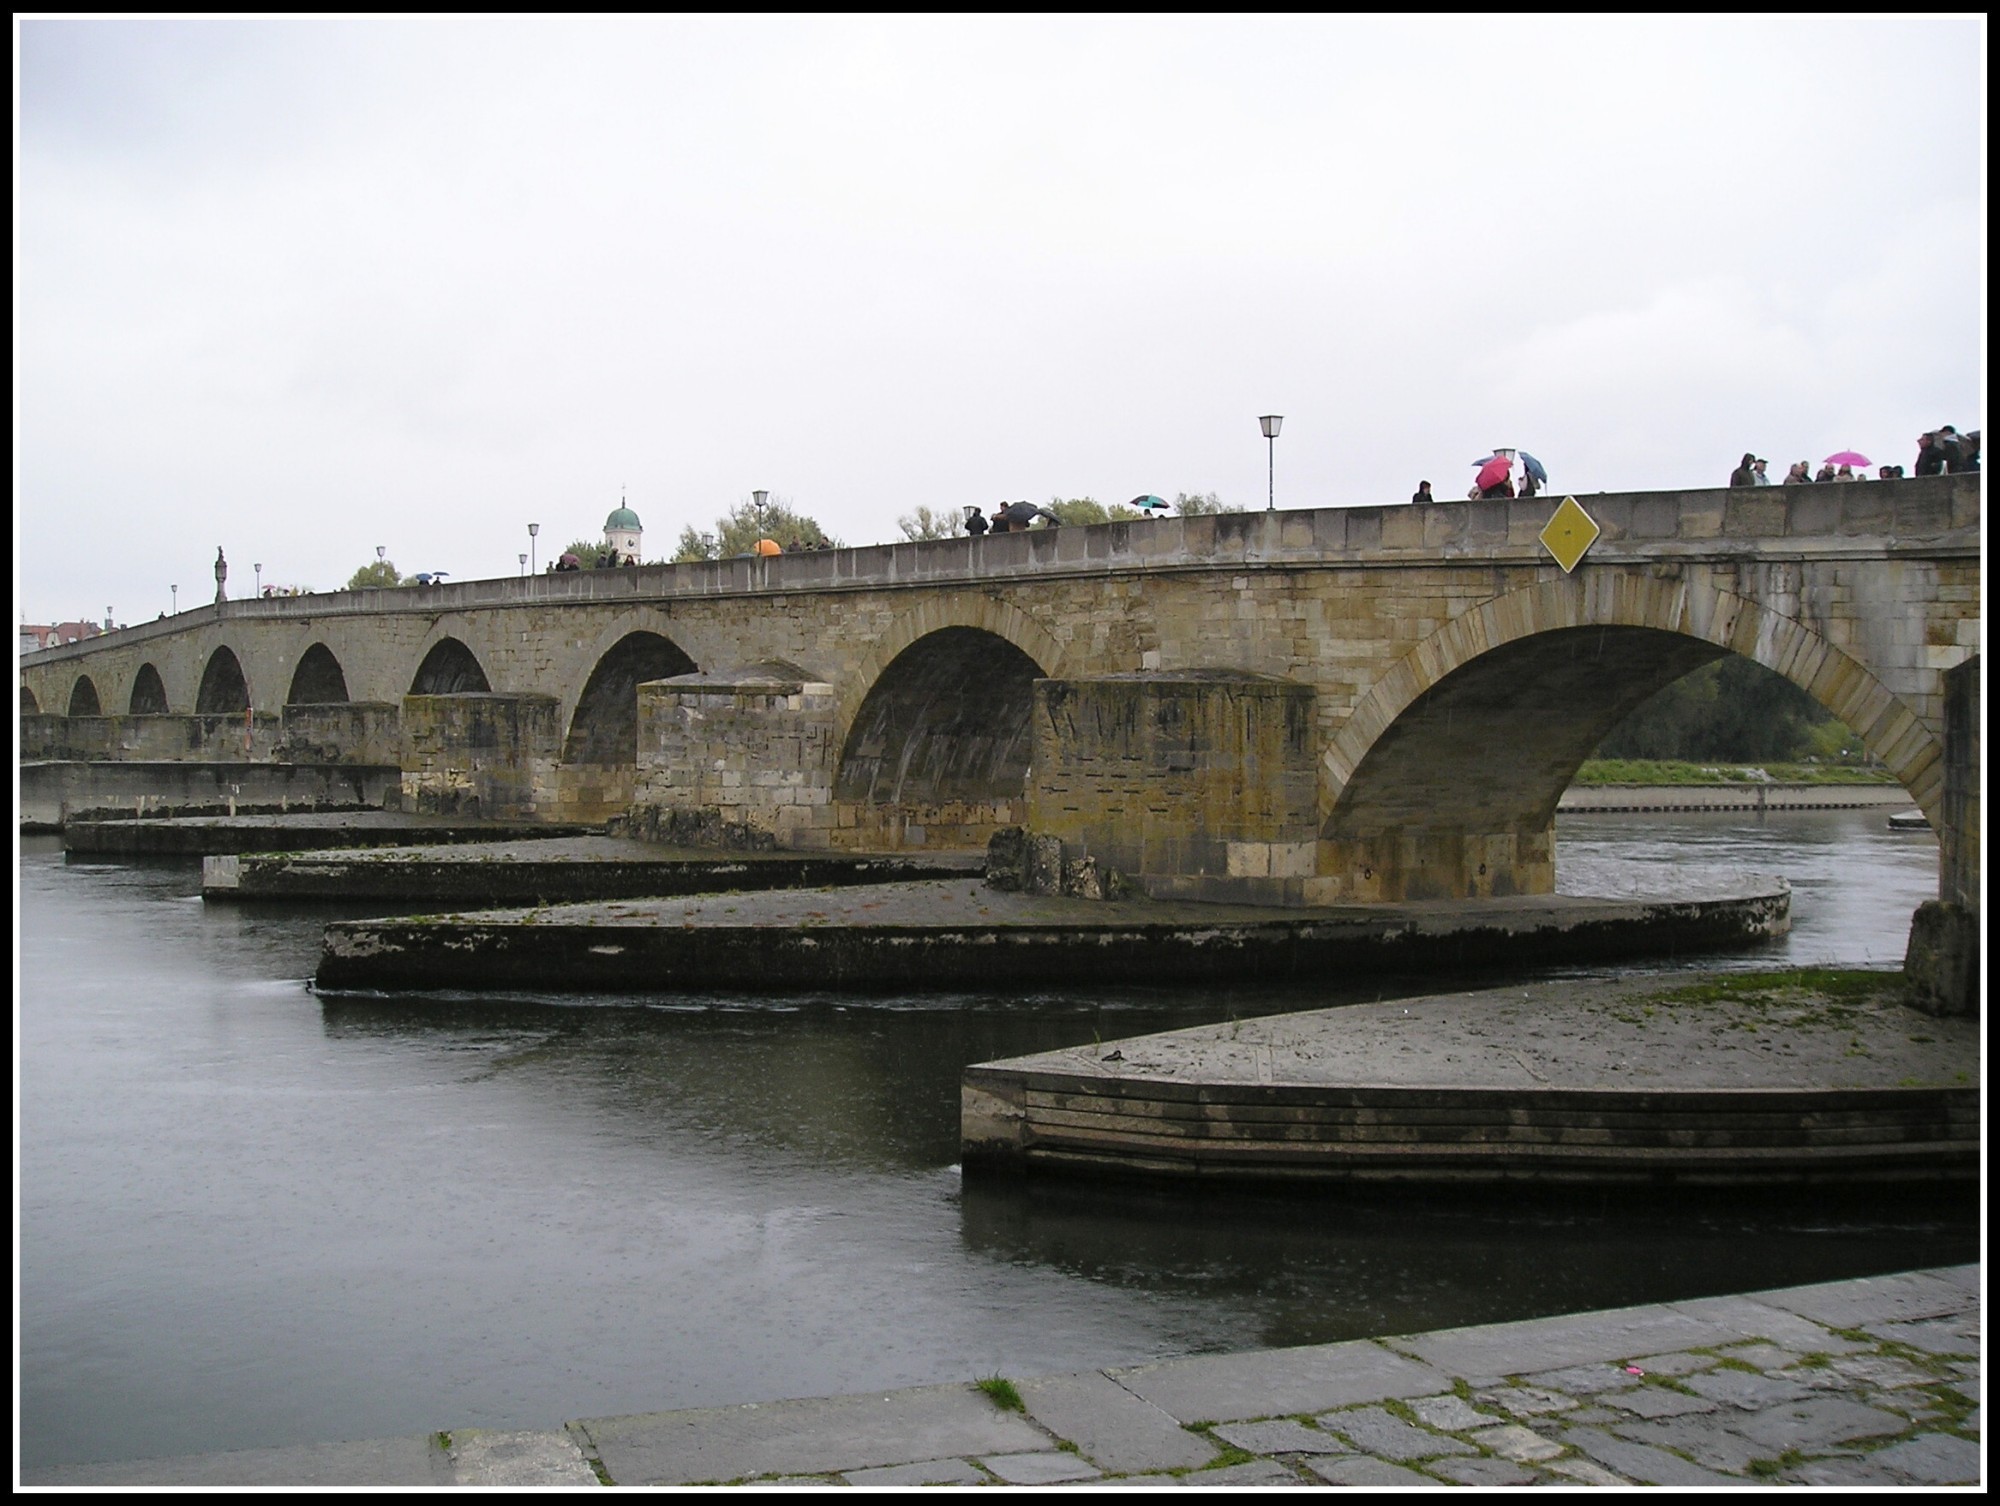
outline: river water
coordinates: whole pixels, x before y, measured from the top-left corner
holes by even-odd
[[[1184,1353],[1327,1341],[1978,1259],[1974,1213],[1929,1202],[1473,1205],[1410,1198],[962,1183],[955,1165],[958,1070],[978,1060],[1228,1017],[1445,988],[1442,979],[1280,993],[969,996],[935,999],[321,1000],[306,989],[327,910],[205,906],[195,867],[68,863],[53,839],[24,839],[20,858],[17,1199],[20,1462],[33,1466],[481,1427],[550,1427],[570,1418],[1099,1367]],[[1898,965],[1912,909],[1935,892],[1937,845],[1869,812],[1564,818],[1558,830],[1564,889],[1604,893],[1748,871],[1786,874],[1795,887],[1793,935],[1750,956],[1675,959],[1655,966]]]

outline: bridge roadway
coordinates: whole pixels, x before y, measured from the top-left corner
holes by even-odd
[[[21,659],[23,760],[366,764],[390,768],[405,806],[543,819],[629,818],[646,833],[806,848],[965,846],[1015,824],[1029,833],[1028,883],[1082,892],[1123,879],[1162,894],[1296,904],[1550,892],[1554,874],[1553,811],[1576,768],[1613,726],[1654,691],[1712,658],[1738,652],[1791,679],[1855,730],[1942,834],[1941,898],[1977,904],[1980,497],[1977,474],[1856,485],[1594,495],[1581,499],[1603,532],[1571,574],[1540,543],[1550,498],[1232,514],[714,562],[220,603]]]

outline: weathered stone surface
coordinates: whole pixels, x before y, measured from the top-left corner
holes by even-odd
[[[1971,1015],[1976,1011],[1981,928],[1977,912],[1966,906],[1939,901],[1926,901],[1915,911],[1903,966],[1912,1006],[1938,1016]]]
[[[1598,1462],[1633,1480],[1646,1484],[1692,1486],[1724,1486],[1742,1484],[1740,1478],[1704,1467],[1663,1449],[1617,1437],[1591,1428],[1578,1428],[1565,1432],[1563,1441]]]
[[[1220,1424],[1212,1430],[1214,1436],[1225,1443],[1252,1453],[1265,1454],[1286,1453],[1339,1454],[1353,1452],[1349,1446],[1331,1434],[1287,1418],[1261,1422],[1241,1422]]]
[[[1798,1400],[1810,1394],[1807,1389],[1785,1380],[1733,1369],[1720,1369],[1688,1377],[1683,1383],[1697,1395],[1741,1409],[1752,1410]]]
[[[1536,1484],[1542,1477],[1533,1470],[1509,1460],[1482,1458],[1468,1459],[1442,1459],[1430,1462],[1425,1466],[1428,1473],[1457,1484],[1484,1487],[1522,1486]]]
[[[1373,1458],[1363,1457],[1332,1459],[1314,1457],[1304,1461],[1304,1468],[1328,1484],[1340,1486],[1379,1488],[1431,1488],[1437,1483],[1430,1477],[1414,1470]]]
[[[1729,1429],[1781,1452],[1792,1447],[1815,1453],[1831,1445],[1899,1434],[1908,1426],[1907,1418],[1840,1397],[1816,1396],[1805,1401],[1772,1406],[1747,1418],[1729,1418]]]
[[[1604,1393],[1627,1390],[1643,1385],[1643,1377],[1616,1365],[1586,1365],[1533,1373],[1521,1376],[1521,1384],[1581,1396],[1600,1396]]]
[[[1432,1427],[1448,1431],[1460,1432],[1492,1427],[1503,1422],[1503,1418],[1474,1408],[1455,1394],[1411,1399],[1407,1404],[1419,1419]]]
[[[1481,1447],[1510,1460],[1523,1463],[1547,1461],[1563,1453],[1563,1445],[1516,1423],[1480,1431],[1475,1440]]]
[[[593,1488],[601,1483],[575,1440],[564,1432],[502,1431],[462,1429],[450,1433],[449,1451],[454,1484],[487,1488]]]
[[[1934,1485],[1972,1484],[1980,1482],[1981,1451],[1978,1443],[1947,1435],[1934,1434],[1891,1445],[1867,1457],[1867,1463],[1900,1480],[1915,1484]]]
[[[951,1458],[900,1465],[879,1467],[845,1472],[840,1478],[848,1485],[865,1489],[870,1488],[939,1485],[984,1485],[988,1478],[983,1472],[963,1459]]]
[[[978,1461],[1002,1481],[1019,1485],[1044,1485],[1094,1479],[1102,1472],[1075,1454],[1051,1450],[984,1456]]]
[[[1204,1489],[1230,1489],[1248,1487],[1267,1487],[1294,1488],[1301,1484],[1301,1477],[1277,1462],[1269,1460],[1254,1460],[1241,1464],[1201,1470],[1178,1477],[1177,1483],[1183,1488]]]
[[[847,1471],[932,1459],[1039,1451],[1047,1448],[1048,1438],[1023,1417],[1002,1411],[973,1386],[959,1384],[906,1391],[590,1420],[580,1425],[613,1480],[622,1485],[682,1484],[768,1475]]]
[[[1402,1461],[1478,1452],[1473,1446],[1456,1439],[1415,1426],[1381,1408],[1366,1407],[1323,1415],[1317,1419],[1321,1427],[1344,1436],[1362,1451],[1379,1457]]]
[[[1107,1472],[1126,1473],[1202,1468],[1216,1456],[1213,1445],[1186,1430],[1169,1414],[1097,1372],[1020,1382],[1018,1388],[1031,1417],[1058,1436],[1077,1444],[1084,1455]]]
[[[1372,1344],[1357,1342],[1246,1354],[1199,1356],[1109,1372],[1115,1380],[1185,1423],[1203,1420],[1222,1421],[1314,1412],[1365,1401],[1437,1393],[1447,1379],[1438,1372]]]
[[[1714,1401],[1658,1386],[1643,1386],[1605,1398],[1607,1405],[1647,1418],[1660,1418],[1714,1412],[1719,1405]]]

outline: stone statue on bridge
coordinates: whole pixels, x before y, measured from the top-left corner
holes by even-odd
[[[215,600],[218,605],[226,600],[225,584],[228,571],[222,547],[218,546],[217,558],[213,569],[216,582],[216,591]]]

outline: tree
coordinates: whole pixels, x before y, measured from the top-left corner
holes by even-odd
[[[1136,519],[1144,516],[1143,512],[1123,504],[1113,504],[1108,507],[1089,497],[1070,499],[1052,498],[1046,509],[1058,517],[1063,525],[1079,526]]]
[[[1823,740],[1838,748],[1843,740],[1820,731],[1835,718],[1792,682],[1743,656],[1730,655],[1697,669],[1654,694],[1607,736],[1596,752],[1596,757],[1688,761],[1796,760],[1818,752]]]
[[[396,566],[387,560],[379,560],[360,567],[348,581],[345,589],[352,590],[376,587],[393,587],[402,584],[402,578]]]
[[[1179,492],[1174,501],[1174,508],[1182,516],[1198,516],[1225,513],[1239,513],[1245,510],[1240,506],[1223,504],[1215,491],[1200,494]]]
[[[931,540],[952,537],[960,531],[960,518],[949,512],[935,511],[926,505],[919,505],[914,512],[898,519],[898,525],[905,539],[912,541]]]
[[[753,498],[746,500],[719,519],[713,532],[698,531],[691,525],[684,528],[674,556],[674,562],[724,558],[753,553],[758,540],[769,537],[789,551],[795,545],[808,548],[840,547],[840,541],[828,535],[814,519],[792,508],[783,498],[771,497],[760,505]]]

